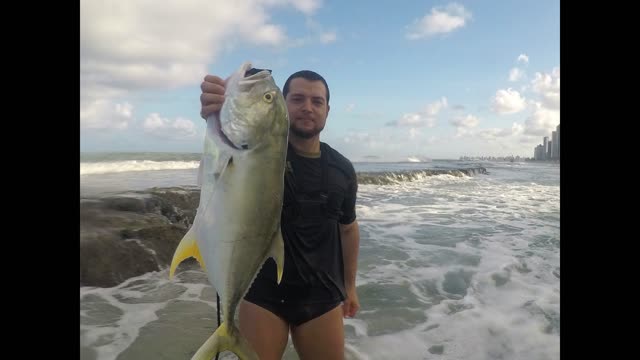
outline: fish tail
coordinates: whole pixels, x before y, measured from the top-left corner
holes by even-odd
[[[192,226],[185,236],[182,239],[175,251],[170,267],[170,271],[169,278],[172,279],[174,275],[176,269],[181,262],[190,257],[194,257],[199,263],[203,269],[205,269],[205,265],[198,247],[197,244],[194,227]]]
[[[223,322],[218,328],[199,349],[190,360],[210,360],[214,358],[216,354],[226,351],[231,351],[241,360],[259,360],[258,356],[245,338],[240,333],[239,329],[235,327],[230,332],[226,322]]]

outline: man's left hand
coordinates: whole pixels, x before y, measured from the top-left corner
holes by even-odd
[[[347,290],[347,296],[343,303],[343,316],[346,318],[353,318],[360,307],[359,300],[355,288]]]

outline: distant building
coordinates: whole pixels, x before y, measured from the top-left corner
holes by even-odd
[[[558,132],[554,131],[552,133],[552,140],[551,155],[551,159],[556,159],[558,154],[557,153],[557,146],[558,142],[557,133]]]
[[[560,157],[560,124],[558,124],[556,128],[557,139],[556,142],[556,148],[557,158],[559,161]]]
[[[543,159],[545,159],[545,160],[549,158],[547,155],[548,141],[548,136],[545,136],[543,139]]]
[[[534,148],[534,160],[544,160],[544,151],[543,146],[544,145],[540,144]]]

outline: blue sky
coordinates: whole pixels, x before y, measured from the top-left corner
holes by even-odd
[[[456,159],[462,156],[533,156],[534,147],[559,124],[559,78],[560,74],[559,1],[442,1],[224,0],[154,2],[139,0],[81,0],[81,72],[80,151],[158,151],[201,152],[205,122],[199,115],[200,82],[208,72],[225,78],[245,61],[271,70],[280,87],[291,73],[303,69],[315,70],[325,77],[331,90],[331,111],[321,138],[354,161],[396,161],[415,156],[437,159]]]

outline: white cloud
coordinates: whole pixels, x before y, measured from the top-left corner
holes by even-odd
[[[519,92],[510,88],[503,90],[505,89],[498,90],[495,96],[492,101],[492,105],[493,111],[502,114],[509,114],[516,113],[526,108],[526,104],[525,99],[521,96]]]
[[[512,68],[509,73],[509,81],[513,82],[517,81],[522,78],[524,74],[523,71],[518,68]]]
[[[435,102],[431,103],[426,106],[425,113],[430,116],[436,116],[442,109],[447,107],[448,103],[446,97],[442,97],[441,99]]]
[[[346,110],[348,112],[352,112],[354,110],[355,106],[355,104],[353,103],[351,103],[347,105]]]
[[[557,110],[560,106],[560,69],[555,66],[551,74],[545,73],[536,73],[534,78],[531,82],[533,90],[542,96],[542,103],[547,108]]]
[[[295,9],[302,12],[307,15],[310,15],[316,11],[322,4],[322,0],[267,0],[263,3],[268,4],[284,5],[288,4],[292,5]]]
[[[424,126],[431,127],[435,126],[435,118],[429,117],[424,113],[405,113],[400,119],[386,123],[387,126],[395,126],[399,127],[406,126],[416,127],[420,127]]]
[[[378,129],[367,131],[350,131],[336,139],[336,145],[340,144],[351,149],[355,150],[359,153],[361,151],[373,151],[382,154],[387,150],[397,148],[401,146],[400,143],[406,143],[406,139],[406,135],[403,137],[405,140],[404,142],[398,141],[395,135],[378,128]]]
[[[320,42],[324,44],[329,44],[327,43],[335,42],[337,37],[336,32],[330,31],[332,32],[326,32],[321,34],[320,37]]]
[[[544,107],[542,103],[536,101],[534,104],[535,110],[525,121],[524,126],[524,134],[532,136],[550,136],[560,122],[560,114],[558,110],[554,110]]]
[[[470,128],[462,127],[457,127],[456,130],[455,138],[465,137],[469,137],[473,136],[473,133]]]
[[[328,44],[337,41],[337,32],[334,30],[327,30],[319,23],[312,18],[307,18],[305,22],[307,28],[312,32],[313,36],[304,38],[297,39],[294,46],[300,46],[311,43],[314,41],[318,41],[323,44]]]
[[[529,61],[529,57],[525,54],[520,54],[517,59],[517,63],[518,62],[528,63]]]
[[[199,81],[210,62],[221,52],[226,41],[236,36],[244,41],[261,45],[279,46],[288,40],[283,27],[270,23],[266,7],[280,5],[291,5],[309,14],[319,6],[319,1],[238,0],[231,2],[220,0],[180,1],[163,2],[162,6],[153,6],[144,0],[115,0],[104,2],[88,0],[81,0],[81,47],[81,76],[90,82],[110,85],[117,88],[132,89],[161,86],[166,87],[181,86]]]
[[[88,101],[80,108],[80,123],[82,128],[89,129],[124,129],[128,128],[129,124],[133,119],[133,106],[128,103],[115,103],[105,100]]]
[[[455,117],[450,120],[451,124],[458,128],[471,128],[477,126],[479,123],[479,119],[475,116],[469,114],[466,116],[459,116]]]
[[[426,105],[424,110],[420,112],[408,113],[403,114],[402,118],[389,122],[384,125],[400,127],[402,126],[421,127],[425,126],[430,127],[435,127],[436,117],[440,111],[448,105],[446,97],[442,97],[441,99],[427,105]]]
[[[147,0],[112,0],[108,1],[80,0],[80,73],[82,122],[92,126],[103,121],[92,117],[91,109],[96,101],[113,101],[112,93],[123,93],[150,88],[165,89],[198,84],[207,72],[207,65],[211,63],[227,48],[241,42],[259,45],[279,47],[288,42],[288,38],[283,27],[270,21],[268,10],[273,7],[291,7],[309,16],[322,5],[320,0],[213,0],[167,1],[160,5],[151,3]]]
[[[469,137],[474,136],[474,131],[473,133],[472,128],[476,127],[479,123],[479,119],[473,115],[469,114],[466,116],[457,116],[449,120],[451,124],[456,127],[456,131],[455,138],[465,137]]]
[[[368,141],[373,138],[370,136],[368,132],[356,132],[350,131],[352,132],[348,132],[343,138],[343,141],[347,143],[357,143],[365,141]]]
[[[485,129],[478,131],[477,135],[481,138],[488,141],[494,140],[495,138],[503,136],[507,133],[506,129],[492,128],[488,129]]]
[[[347,132],[346,134],[342,133],[329,141],[341,152],[348,155],[352,160],[360,161],[360,159],[366,161],[376,160],[391,161],[405,161],[407,156],[411,154],[425,154],[433,149],[428,147],[433,143],[440,140],[438,138],[425,132],[420,128],[411,127],[399,129],[378,128],[366,131],[358,131],[352,130]]]
[[[524,130],[524,126],[521,124],[517,123],[513,123],[511,131],[512,135],[516,136],[519,135],[523,134]]]
[[[514,122],[511,128],[492,128],[479,130],[477,133],[477,136],[482,139],[489,141],[492,141],[501,138],[512,137],[520,135],[523,133],[524,129],[523,125]]]
[[[461,5],[456,3],[452,3],[444,7],[436,7],[432,8],[430,13],[418,20],[415,20],[413,24],[409,27],[409,31],[406,36],[410,39],[418,39],[444,33],[448,33],[460,28],[464,27],[467,22],[472,16],[471,12],[466,9]]]
[[[287,37],[282,26],[270,24],[261,24],[256,31],[251,34],[246,34],[247,37],[251,36],[251,38],[247,38],[247,41],[255,43],[259,45],[269,45],[278,46],[282,45],[287,41]]]
[[[178,117],[176,120],[172,121],[166,118],[162,118],[158,113],[152,113],[144,120],[143,127],[144,131],[157,137],[168,139],[181,139],[193,137],[197,134],[194,123],[190,120]]]

